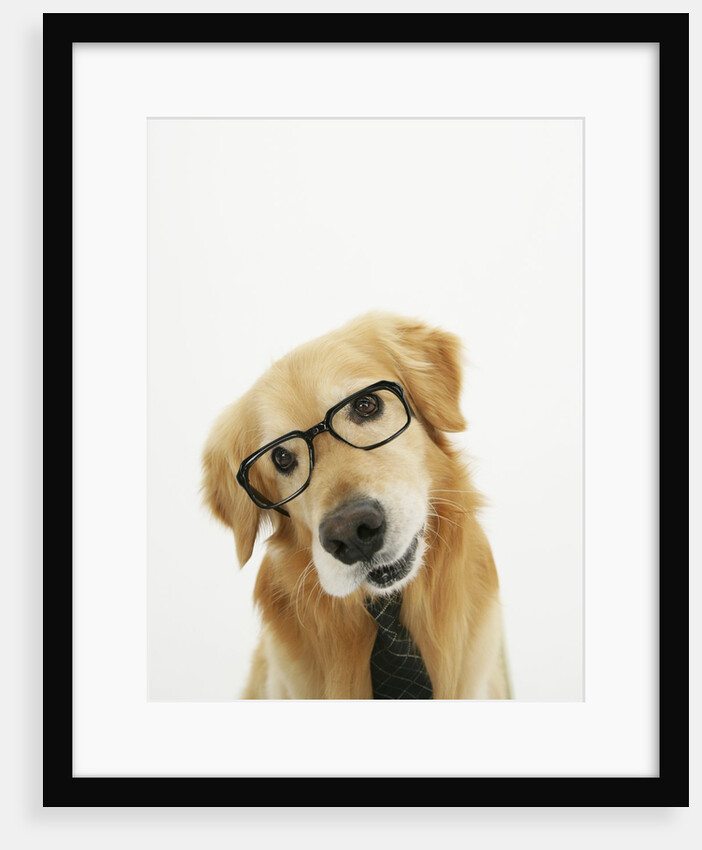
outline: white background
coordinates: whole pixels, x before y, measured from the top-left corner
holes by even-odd
[[[41,11],[64,9],[51,1],[41,6],[30,2],[5,6],[2,31],[3,91],[7,132],[2,135],[3,202],[2,213],[6,283],[2,290],[2,362],[14,364],[6,373],[8,409],[17,414],[3,420],[3,515],[8,519],[2,541],[3,562],[12,567],[4,572],[6,611],[0,622],[4,667],[4,698],[2,702],[2,833],[13,846],[36,847],[152,846],[155,839],[183,848],[201,839],[213,847],[230,846],[233,841],[264,843],[285,841],[287,845],[322,846],[331,841],[348,848],[369,837],[369,828],[389,830],[407,846],[423,846],[427,841],[480,842],[488,846],[590,847],[594,843],[618,847],[623,835],[643,848],[657,848],[669,842],[681,848],[698,846],[699,808],[670,810],[652,809],[434,809],[430,810],[334,809],[305,809],[153,810],[41,810],[41,797],[41,543],[37,533],[37,494],[42,490],[39,451],[41,407],[41,251]],[[659,5],[648,3],[584,4],[541,4],[539,11],[660,11]],[[699,145],[699,64],[696,56],[700,29],[692,16],[692,150]],[[692,706],[699,690],[699,632],[692,617]],[[133,11],[128,4],[91,2],[72,6],[75,11]],[[700,803],[696,779],[700,746],[693,715],[692,740],[693,770],[692,803]],[[444,3],[433,10],[498,11],[493,4]],[[698,223],[699,171],[693,159],[693,226]],[[699,349],[692,334],[692,387],[699,388]],[[693,440],[693,518],[696,514],[698,454]],[[221,9],[275,9],[275,4],[226,4]],[[150,10],[187,11],[187,5],[148,3]],[[699,3],[667,5],[666,11],[699,11]],[[699,429],[697,392],[692,405],[692,435]],[[693,289],[691,324],[697,326],[699,302]],[[692,277],[700,272],[694,239],[692,243]],[[421,5],[388,3],[383,9],[421,9]],[[693,607],[700,600],[693,570],[691,587]],[[521,4],[502,3],[499,11],[523,10]],[[693,522],[693,560],[699,554]]]
[[[583,123],[581,119],[491,120],[170,120],[149,120],[148,453],[149,699],[236,699],[244,682],[258,628],[250,594],[263,545],[240,576],[230,531],[212,522],[199,497],[201,449],[216,415],[257,379],[275,357],[365,311],[378,309],[421,318],[460,335],[469,361],[463,405],[470,427],[457,441],[473,459],[475,483],[491,504],[482,517],[498,564],[508,650],[518,700],[579,700],[583,696],[582,375]]]

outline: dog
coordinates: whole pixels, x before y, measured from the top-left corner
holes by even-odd
[[[204,503],[217,519],[233,530],[237,556],[242,567],[251,557],[257,535],[269,532],[253,595],[261,618],[261,632],[242,699],[372,699],[377,697],[370,658],[381,628],[370,607],[400,600],[400,621],[425,669],[433,699],[512,699],[505,659],[498,578],[490,546],[477,517],[483,501],[471,482],[467,464],[447,436],[467,427],[459,405],[462,380],[462,347],[458,336],[414,319],[370,312],[278,359],[242,397],[223,412],[211,430],[202,455]]]

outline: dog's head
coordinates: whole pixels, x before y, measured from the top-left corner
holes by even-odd
[[[460,344],[456,336],[412,320],[372,313],[300,347],[280,360],[240,399],[222,414],[212,431],[203,455],[205,500],[215,515],[233,529],[240,564],[248,561],[262,520],[270,518],[277,533],[299,548],[309,548],[322,588],[332,596],[346,596],[361,586],[373,593],[391,592],[411,580],[421,566],[425,546],[424,535],[431,509],[431,493],[437,465],[451,453],[443,432],[461,431],[466,426],[459,407],[461,379]],[[381,382],[392,382],[355,397],[358,392]],[[256,459],[255,452],[271,443],[275,445]],[[274,442],[293,431],[297,434],[283,443]],[[248,459],[249,465],[236,481],[242,462]],[[266,508],[278,503],[280,510]]]

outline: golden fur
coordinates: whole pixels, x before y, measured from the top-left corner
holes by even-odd
[[[364,608],[364,585],[337,596],[325,591],[312,552],[320,518],[335,505],[356,493],[380,493],[396,506],[411,491],[426,508],[422,564],[404,588],[402,618],[422,653],[437,699],[510,698],[502,650],[502,629],[497,576],[490,547],[476,516],[482,501],[473,487],[466,466],[445,435],[466,428],[459,406],[461,384],[460,343],[455,336],[417,321],[381,314],[369,314],[297,349],[275,363],[243,397],[225,411],[214,426],[203,455],[205,501],[215,516],[233,530],[238,558],[242,565],[250,558],[256,536],[267,524],[271,531],[255,586],[255,599],[262,618],[262,633],[243,698],[372,699],[369,660],[377,625]],[[284,506],[291,518],[257,508],[234,479],[240,462],[260,446],[293,429],[307,429],[321,420],[329,407],[346,395],[377,380],[395,380],[404,387],[414,415],[409,429],[388,445],[364,453],[323,434],[315,439],[316,466],[308,490]]]

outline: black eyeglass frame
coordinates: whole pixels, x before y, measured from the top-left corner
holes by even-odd
[[[291,515],[280,507],[295,498],[309,486],[314,468],[314,456],[313,441],[319,434],[327,432],[341,442],[354,448],[365,451],[376,449],[394,440],[408,428],[411,422],[412,412],[402,387],[396,382],[384,380],[372,384],[344,398],[327,411],[323,420],[305,431],[296,430],[289,432],[265,445],[243,460],[235,478],[257,507],[266,510],[275,510],[285,516]],[[331,425],[332,418],[344,407],[356,399],[380,390],[388,390],[400,399],[404,406],[407,417],[405,425],[390,437],[369,446],[356,446],[338,434]],[[251,486],[248,476],[249,470],[259,458],[279,445],[294,438],[303,439],[307,445],[309,454],[309,473],[305,482],[296,492],[282,500],[273,503]]]

